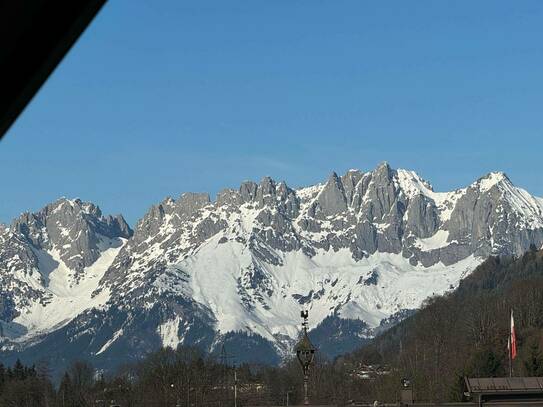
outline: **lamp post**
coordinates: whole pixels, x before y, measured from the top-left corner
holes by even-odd
[[[309,368],[314,358],[315,350],[309,339],[307,334],[308,316],[308,311],[301,311],[301,317],[303,321],[302,325],[303,333],[302,337],[296,346],[295,349],[296,354],[302,368],[303,373],[304,377],[304,405],[309,405],[308,390],[308,378]]]

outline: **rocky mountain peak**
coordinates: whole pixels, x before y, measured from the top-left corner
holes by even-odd
[[[228,189],[224,189],[220,191],[217,195],[216,200],[216,204],[219,206],[230,206],[235,207],[241,205],[243,201],[240,191],[241,187],[240,190]]]
[[[112,238],[121,237],[126,239],[130,238],[133,234],[132,230],[124,218],[120,213],[116,215],[108,215],[103,218],[106,227],[99,230],[103,235]]]
[[[282,200],[286,200],[289,194],[294,192],[287,186],[286,182],[282,181],[277,184],[276,192],[278,197]]]
[[[262,189],[264,193],[271,194],[275,189],[276,183],[274,179],[273,179],[269,176],[264,176],[261,180],[259,186]]]
[[[385,185],[392,181],[394,175],[396,171],[391,168],[388,162],[384,161],[377,166],[372,172],[373,180],[377,183],[381,185]]]
[[[342,183],[348,205],[353,205],[353,198],[357,192],[356,188],[358,184],[361,180],[364,175],[364,173],[358,170],[352,169],[344,174],[341,178],[341,183]]]
[[[323,188],[319,194],[316,201],[311,209],[310,216],[322,218],[339,214],[347,209],[347,199],[344,187],[341,178],[334,172],[332,172]]]
[[[252,202],[256,197],[258,188],[258,184],[252,181],[245,181],[240,185],[239,192],[243,202]]]
[[[491,172],[478,179],[472,186],[479,188],[483,192],[490,190],[493,187],[501,184],[505,184],[512,185],[512,183],[508,176],[503,172]]]
[[[257,189],[256,199],[260,207],[267,205],[273,205],[276,199],[276,183],[270,176],[266,176],[262,178],[262,179]]]
[[[195,193],[190,192],[186,193],[183,193],[180,197],[176,202],[176,212],[182,217],[189,217],[210,203],[210,198],[209,194],[205,193]]]
[[[294,190],[290,189],[284,181],[278,183],[271,177],[265,175],[258,184],[252,181],[244,181],[240,186],[238,190],[228,189],[221,190],[217,195],[215,205],[220,207],[224,206],[237,207],[245,203],[255,204],[255,208],[262,208],[267,207],[289,212],[291,216],[296,216],[298,209],[297,198]]]
[[[121,215],[103,217],[99,207],[91,203],[84,202],[79,199],[73,200],[62,198],[33,213],[24,213],[13,221],[9,230],[39,250],[56,250],[59,254],[60,259],[70,268],[79,272],[91,265],[99,257],[100,251],[99,245],[102,239],[130,238],[133,232]]]

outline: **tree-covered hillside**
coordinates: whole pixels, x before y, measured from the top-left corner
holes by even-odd
[[[513,375],[538,376],[543,375],[543,252],[533,248],[519,258],[507,257],[491,257],[460,283],[459,288],[447,296],[431,298],[420,311],[377,338],[369,345],[349,356],[350,363],[371,363],[389,366],[391,374],[385,375],[370,386],[376,397],[395,397],[397,382],[400,377],[408,377],[413,381],[418,400],[461,400],[463,377],[507,376],[509,369],[507,344],[510,327],[510,310],[514,311],[517,340],[518,356],[513,362]]]

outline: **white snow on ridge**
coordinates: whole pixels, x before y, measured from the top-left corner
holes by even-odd
[[[420,178],[416,172],[402,169],[397,170],[398,181],[399,185],[403,191],[408,195],[406,196],[412,197],[418,194],[422,194],[433,199],[438,198],[442,195],[447,193],[438,193],[434,192],[432,186],[425,181]]]
[[[110,240],[105,237],[101,244],[102,254],[92,265],[84,269],[81,278],[78,282],[74,281],[74,271],[68,268],[60,258],[56,250],[48,251],[40,251],[36,253],[39,260],[41,273],[45,281],[44,291],[50,294],[50,299],[45,306],[36,301],[13,320],[14,323],[25,327],[29,332],[16,340],[21,341],[27,340],[32,337],[61,327],[85,310],[103,305],[109,298],[109,290],[104,290],[93,298],[91,295],[98,285],[105,272],[109,267],[122,247],[126,243],[126,239]]]
[[[515,187],[510,183],[500,183],[500,188],[506,195],[510,204],[515,212],[520,215],[530,229],[534,229],[543,227],[543,211],[542,200],[534,197],[522,188]]]
[[[449,192],[435,192],[430,184],[423,180],[416,172],[402,169],[398,169],[397,172],[399,186],[410,199],[419,194],[423,195],[434,201],[435,204],[439,211],[440,217],[442,222],[449,220],[457,200],[463,195],[466,189],[461,189]]]
[[[495,185],[505,180],[507,180],[507,176],[502,172],[492,172],[475,182],[475,184],[478,184],[481,192],[486,192]]]
[[[308,209],[324,188],[324,184],[320,183],[315,185],[298,189],[295,192],[297,196],[300,200],[300,214],[306,214]]]
[[[321,191],[324,186],[325,185],[321,183],[310,186],[301,188],[300,188],[296,190],[296,193],[299,198],[303,200],[306,199],[310,199],[316,197],[320,191]]]

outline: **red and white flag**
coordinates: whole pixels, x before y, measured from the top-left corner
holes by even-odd
[[[516,341],[516,337],[514,323],[513,312],[511,309],[510,333],[510,337],[508,342],[511,359],[515,359],[517,355]]]

